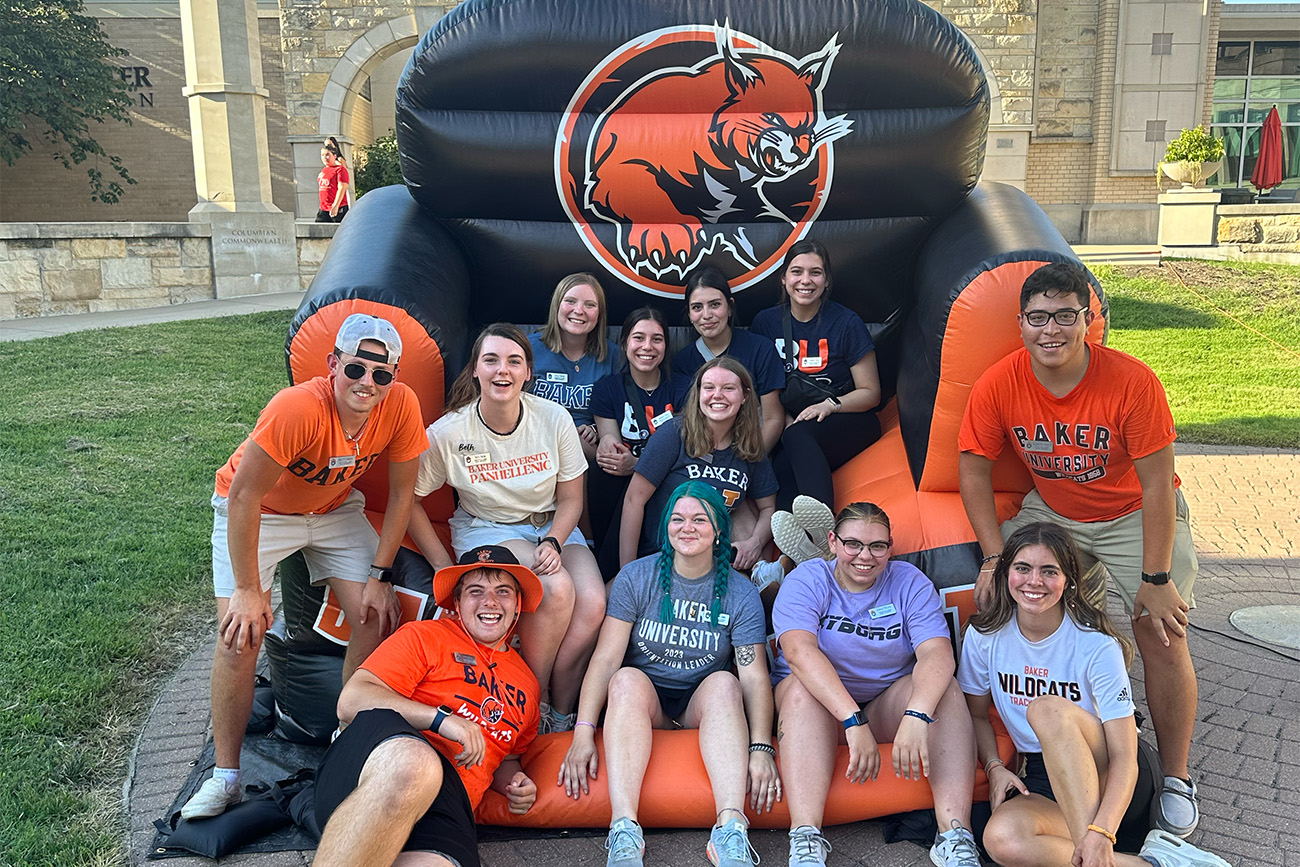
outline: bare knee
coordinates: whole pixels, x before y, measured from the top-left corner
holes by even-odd
[[[1068,700],[1059,696],[1046,695],[1033,699],[1027,707],[1026,719],[1041,742],[1046,737],[1064,730],[1078,707]]]
[[[569,572],[562,567],[550,575],[538,575],[543,587],[543,597],[542,608],[554,612],[562,611],[567,613],[573,610],[575,603],[575,591],[573,582]]]
[[[401,812],[414,809],[425,810],[437,795],[443,782],[443,767],[438,754],[424,742],[407,737],[392,738],[378,746],[364,765],[358,784],[358,790],[363,791],[380,803],[384,809],[393,812]]]
[[[611,708],[617,703],[623,704],[632,701],[642,700],[654,692],[653,687],[645,674],[639,670],[631,667],[622,667],[610,679],[608,690],[608,702]]]
[[[1012,819],[1004,812],[999,811],[994,813],[987,824],[983,837],[983,844],[989,855],[996,863],[1006,865],[1018,863],[1017,857],[1022,841],[1033,834],[1033,830],[1020,827],[1020,823]]]
[[[704,700],[715,706],[724,705],[734,705],[738,707],[743,707],[743,697],[737,677],[729,671],[719,671],[707,676],[701,683],[696,692]]]

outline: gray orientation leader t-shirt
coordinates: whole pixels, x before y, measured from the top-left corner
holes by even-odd
[[[690,581],[674,572],[670,592],[675,618],[668,624],[659,619],[663,595],[659,585],[659,553],[630,562],[614,579],[607,606],[607,615],[634,625],[623,664],[643,671],[657,686],[681,689],[695,686],[711,673],[729,668],[733,660],[733,647],[761,644],[766,640],[766,622],[758,590],[744,575],[731,570],[717,625],[711,625],[709,616],[713,600],[713,574]]]

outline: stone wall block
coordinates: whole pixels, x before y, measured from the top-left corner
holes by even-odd
[[[67,315],[91,312],[90,301],[53,301],[44,303],[40,307],[40,315],[50,316],[55,315]]]
[[[71,251],[73,256],[78,259],[109,258],[121,258],[126,256],[126,241],[122,239],[103,239],[87,238],[87,239],[71,239]]]
[[[14,297],[15,314],[19,318],[25,318],[36,317],[42,315],[43,295],[40,291],[35,293],[25,293]]]
[[[214,296],[211,286],[196,286],[181,286],[169,287],[166,296],[169,304],[187,303],[206,300],[211,300]]]
[[[172,267],[157,267],[155,271],[155,279],[158,285],[169,288],[177,286],[199,286],[210,287],[212,280],[210,268]]]
[[[128,258],[99,259],[102,285],[105,290],[114,290],[124,289],[139,290],[152,284],[152,267],[150,259],[142,257],[132,257]],[[104,297],[109,297],[106,291]]]
[[[42,290],[39,262],[34,257],[0,262],[0,295],[22,295],[34,293],[39,297]]]
[[[1074,99],[1063,99],[1058,101],[1055,113],[1059,118],[1082,118],[1091,116],[1092,106],[1092,100]]]
[[[1265,223],[1262,227],[1263,231],[1263,243],[1268,244],[1293,244],[1300,239],[1300,229],[1288,226]]]
[[[127,255],[130,256],[154,258],[159,257],[174,257],[179,258],[179,247],[176,239],[164,238],[136,238],[127,240]]]
[[[139,287],[104,288],[96,300],[102,304],[122,303],[126,306],[159,306],[167,301],[168,293],[166,287],[159,287],[151,284]],[[124,302],[138,300],[145,301],[146,305],[138,305],[133,303],[128,305]],[[101,309],[111,309],[111,307],[101,307]]]
[[[1038,82],[1038,87],[1037,92],[1039,97],[1046,98],[1056,98],[1064,95],[1064,83],[1060,80],[1045,79]]]
[[[330,239],[308,238],[298,238],[299,260],[301,264],[318,266],[322,261],[329,247]]]
[[[59,240],[54,242],[53,246],[35,251],[37,260],[42,270],[60,270],[72,267],[88,267],[96,265],[98,260],[89,260],[78,263],[74,258],[70,243],[65,240]]]
[[[1036,132],[1038,136],[1073,136],[1074,132],[1074,127],[1072,123],[1063,120],[1049,119],[1039,119]]]
[[[211,261],[211,249],[210,240],[205,238],[185,238],[180,240],[180,265],[188,267],[210,267]]]
[[[1247,244],[1258,243],[1265,237],[1259,219],[1221,217],[1218,224],[1217,237],[1219,243],[1238,243]]]
[[[95,268],[80,268],[55,271],[45,271],[42,276],[47,296],[52,302],[83,301],[99,297],[102,289],[100,268]]]

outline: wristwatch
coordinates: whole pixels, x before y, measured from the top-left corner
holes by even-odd
[[[1170,576],[1168,571],[1161,571],[1163,572],[1151,573],[1142,572],[1141,577],[1142,582],[1154,585],[1162,585],[1167,584],[1170,580]]]
[[[440,726],[446,718],[454,713],[452,710],[445,705],[442,705],[437,708],[432,722],[428,730],[436,734],[439,733]]]
[[[869,724],[864,710],[860,709],[842,721],[843,728],[847,730],[854,727]]]
[[[393,571],[391,567],[384,568],[372,564],[369,570],[368,577],[379,580],[384,583],[392,583],[393,575]]]

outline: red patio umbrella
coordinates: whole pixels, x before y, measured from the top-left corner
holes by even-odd
[[[1279,185],[1283,180],[1282,159],[1282,131],[1280,117],[1275,105],[1270,111],[1262,125],[1258,157],[1251,176],[1251,183],[1262,193]]]

